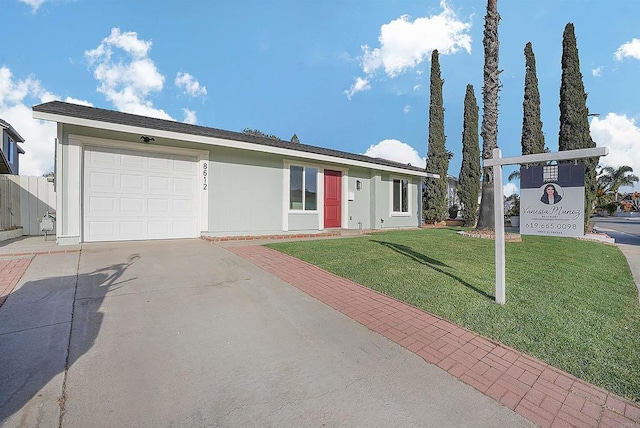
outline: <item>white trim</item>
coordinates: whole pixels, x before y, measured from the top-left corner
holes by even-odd
[[[204,181],[202,172],[206,163],[208,169],[210,165],[209,158],[209,152],[205,150],[200,150],[167,146],[161,146],[148,144],[127,142],[70,134],[68,137],[70,150],[76,144],[79,146],[77,163],[79,171],[78,196],[78,219],[76,224],[78,225],[78,234],[80,242],[84,242],[84,155],[88,147],[100,147],[114,149],[122,149],[134,151],[158,153],[159,154],[171,154],[196,157],[198,165],[198,192],[199,196],[197,199],[199,206],[197,210],[199,217],[199,222],[200,234],[204,231],[208,231],[209,219],[209,185],[205,191],[203,188]],[[69,174],[70,183],[73,183],[72,175]],[[208,170],[208,178],[212,175]],[[70,219],[72,225],[75,219]],[[71,201],[76,199],[70,198],[67,200]],[[58,207],[64,206],[61,203]],[[73,145],[72,141],[77,141]],[[73,166],[73,161],[69,163]]]
[[[321,167],[319,170],[320,189],[318,193],[318,197],[322,207],[319,211],[318,220],[318,230],[324,230],[324,211],[325,213],[324,204],[324,196],[325,192],[324,183],[324,171],[325,169]]]
[[[313,168],[317,170],[316,177],[316,198],[318,198],[319,189],[321,186],[317,181],[321,179],[319,173],[322,167],[314,164],[285,160],[284,163],[285,174],[286,174],[287,185],[284,199],[286,204],[285,206],[287,214],[311,214],[316,215],[321,211],[319,208],[319,199],[316,200],[316,210],[304,210],[304,188],[303,191],[303,209],[290,209],[290,166],[298,166],[303,168],[303,189],[305,183],[304,168]]]
[[[76,136],[69,136],[67,149],[68,153],[68,162],[66,167],[67,179],[67,184],[63,191],[65,193],[67,206],[67,224],[66,235],[70,237],[78,237],[79,242],[82,242],[82,217],[83,213],[82,209],[83,193],[83,150],[82,141]]]
[[[410,177],[390,176],[389,178],[390,182],[389,213],[389,217],[412,217],[412,202],[411,193],[412,181]],[[393,210],[393,190],[394,180],[407,180],[407,212],[398,212]]]
[[[348,186],[348,170],[342,172],[342,181],[341,210],[341,228],[348,229],[348,207],[349,205],[348,200],[349,194],[348,196],[349,191]]]
[[[312,161],[360,167],[413,176],[439,178],[439,175],[421,171],[408,170],[401,168],[373,163],[307,152],[285,148],[267,146],[254,143],[188,134],[135,126],[123,125],[100,121],[79,118],[56,114],[33,111],[33,118],[36,119],[53,121],[67,124],[114,131],[145,135],[182,141],[193,142],[217,146],[277,154],[284,156],[307,159]]]
[[[63,204],[63,187],[65,183],[63,179],[63,163],[62,140],[62,130],[63,126],[61,124],[57,124],[57,135],[55,139],[54,161],[55,163],[55,178],[54,176],[56,195],[56,221],[57,225],[56,230],[56,242],[60,245],[66,229],[66,225],[65,208]]]
[[[483,159],[483,165],[485,167],[502,165],[523,164],[560,160],[571,160],[592,157],[604,156],[608,155],[609,151],[608,147],[598,147],[592,148],[571,150],[548,153],[544,153],[505,158],[498,158],[494,157],[490,159]]]
[[[282,209],[282,226],[283,232],[287,232],[289,229],[289,201],[290,177],[289,166],[285,160],[283,167],[283,186]]]

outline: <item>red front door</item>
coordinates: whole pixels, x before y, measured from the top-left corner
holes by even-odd
[[[324,170],[324,228],[337,228],[341,227],[341,171]]]

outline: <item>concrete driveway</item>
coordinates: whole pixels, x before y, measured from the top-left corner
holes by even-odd
[[[638,289],[638,297],[640,302],[640,218],[636,217],[632,218],[628,217],[592,217],[597,231],[605,233],[615,239],[616,244],[626,257],[635,282]]]
[[[0,309],[0,422],[2,426],[126,427],[278,426],[283,427],[320,426],[380,427],[397,426],[470,427],[531,426],[524,418],[403,348],[220,247],[200,240],[87,244],[78,253],[37,255],[12,294]]]

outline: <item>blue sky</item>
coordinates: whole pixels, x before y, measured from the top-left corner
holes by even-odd
[[[240,1],[32,0],[2,0],[3,26],[0,55],[0,117],[11,123],[25,139],[21,174],[41,174],[53,169],[54,124],[32,120],[31,106],[55,99],[236,131],[252,127],[288,140],[295,132],[302,143],[376,156],[422,165],[427,151],[430,57],[432,49],[439,49],[444,89],[446,148],[454,153],[448,173],[457,176],[460,168],[463,101],[466,85],[473,84],[478,102],[482,106],[482,33],[487,0],[374,0],[244,0]],[[600,161],[604,165],[630,165],[640,174],[640,26],[640,0],[502,0],[497,4],[502,18],[499,29],[501,82],[498,144],[506,157],[520,155],[525,43],[532,42],[536,57],[546,145],[553,151],[557,150],[562,41],[563,28],[570,21],[575,27],[589,111],[600,115],[591,119],[592,136],[599,146],[610,146],[611,154]]]

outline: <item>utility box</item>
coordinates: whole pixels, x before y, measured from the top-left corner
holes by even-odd
[[[45,240],[47,240],[47,235],[53,233],[55,229],[55,217],[52,215],[47,211],[42,218],[40,222],[40,228],[41,232],[44,232],[45,236]]]

